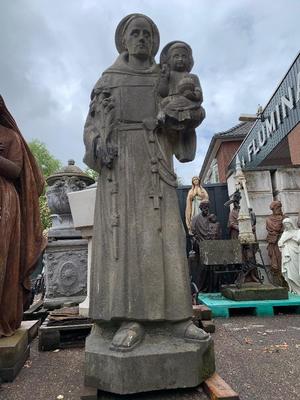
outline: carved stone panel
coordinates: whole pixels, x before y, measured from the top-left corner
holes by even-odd
[[[46,291],[44,305],[49,308],[61,305],[65,303],[79,303],[85,299],[87,292],[87,268],[88,252],[86,240],[58,240],[49,243],[46,249],[44,257],[45,271],[45,277]]]

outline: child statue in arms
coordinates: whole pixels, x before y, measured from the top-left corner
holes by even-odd
[[[176,130],[193,130],[200,124],[205,117],[205,111],[201,106],[203,99],[203,95],[200,83],[198,77],[190,72],[194,64],[191,47],[184,42],[178,41],[174,41],[166,45],[162,51],[160,58],[161,70],[161,74],[159,86],[159,94],[162,99],[160,105],[160,111],[158,115],[158,120],[163,123]]]

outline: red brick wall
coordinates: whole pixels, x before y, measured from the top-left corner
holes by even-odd
[[[300,124],[299,122],[293,130],[292,130],[288,136],[288,141],[290,153],[292,164],[296,165],[300,165]]]
[[[219,175],[220,183],[226,183],[226,178],[227,168],[235,153],[239,147],[242,141],[240,140],[235,140],[237,141],[233,141],[223,142],[220,147],[217,153],[216,158],[217,158]]]

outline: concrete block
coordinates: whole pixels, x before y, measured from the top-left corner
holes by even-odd
[[[300,190],[298,191],[292,190],[294,191],[290,191],[282,192],[277,193],[276,198],[281,201],[282,205],[282,209],[284,214],[298,214],[300,210]]]
[[[18,329],[12,336],[8,337],[4,337],[0,339],[0,378],[4,381],[13,381],[13,380],[23,366],[25,362],[29,355],[28,336],[27,330],[23,329]]]
[[[265,170],[267,171],[249,171],[245,172],[246,181],[248,192],[263,193],[267,192],[272,194],[273,189],[272,188],[272,184],[270,172],[270,171]]]
[[[300,190],[300,168],[284,168],[280,169],[277,169],[274,174],[273,178],[273,182],[274,190],[278,191],[293,190]]]
[[[28,337],[28,343],[31,343],[34,338],[38,335],[38,330],[41,324],[41,320],[28,320],[26,321],[22,321],[20,329],[25,330],[27,331]]]
[[[168,335],[164,330],[147,332],[143,342],[129,352],[119,352],[113,351],[109,348],[113,334],[101,334],[95,328],[86,341],[85,385],[95,387],[101,390],[119,394],[127,394],[157,390],[196,387],[215,372],[213,342],[210,336],[207,341],[199,342],[186,342],[185,340]]]
[[[271,203],[273,200],[273,195],[270,193],[264,193],[252,192],[250,193],[249,194],[249,200],[254,212],[255,212],[257,216],[262,215],[270,215],[271,211],[269,207]]]

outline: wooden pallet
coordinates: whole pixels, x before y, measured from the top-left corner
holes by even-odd
[[[209,307],[212,311],[213,317],[222,317],[227,318],[235,314],[235,310],[239,310],[246,314],[262,317],[267,316],[272,316],[278,313],[291,312],[300,314],[300,296],[289,293],[289,299],[281,300],[267,300],[245,301],[236,301],[225,298],[219,293],[200,293],[198,297],[199,302]]]
[[[89,322],[71,321],[67,324],[63,324],[49,325],[49,321],[46,320],[39,329],[39,351],[48,351],[57,349],[61,348],[74,347],[84,347],[86,337],[88,336],[90,332],[93,324]]]

